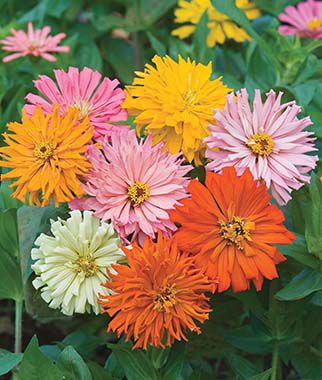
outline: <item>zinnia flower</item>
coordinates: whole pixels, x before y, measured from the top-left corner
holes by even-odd
[[[44,112],[47,114],[52,112],[53,104],[59,104],[62,116],[66,112],[69,106],[75,107],[80,111],[79,116],[80,120],[87,116],[94,128],[94,138],[101,141],[105,136],[109,136],[114,130],[124,129],[128,130],[129,126],[118,125],[113,123],[127,120],[127,112],[121,106],[125,98],[125,93],[122,89],[118,87],[119,82],[117,79],[111,80],[106,76],[100,84],[101,74],[86,67],[79,72],[79,68],[71,67],[70,66],[67,73],[62,70],[54,70],[57,84],[50,78],[44,75],[40,75],[38,80],[34,81],[35,86],[42,96],[30,93],[25,97],[30,104],[24,106],[29,116],[33,115],[36,105],[40,105]]]
[[[51,222],[52,237],[42,233],[34,243],[39,248],[33,248],[31,253],[32,259],[37,261],[31,266],[37,276],[33,282],[34,287],[41,290],[41,297],[54,309],[60,309],[64,314],[69,315],[94,311],[97,315],[101,309],[98,303],[98,294],[101,293],[105,295],[109,294],[109,290],[100,286],[108,278],[106,270],[116,263],[124,262],[125,256],[120,247],[120,241],[111,224],[102,223],[89,212],[72,211],[69,218],[65,221],[60,219]]]
[[[42,207],[48,205],[52,199],[57,207],[61,202],[67,202],[76,197],[82,196],[84,192],[79,181],[79,177],[85,175],[91,166],[85,155],[88,145],[91,141],[92,135],[92,128],[87,117],[78,124],[79,110],[70,108],[63,117],[59,115],[59,106],[55,105],[53,109],[53,113],[45,116],[41,108],[37,107],[33,116],[29,118],[23,109],[22,123],[12,122],[8,124],[9,133],[3,133],[5,146],[0,148],[0,157],[4,158],[0,162],[0,166],[13,169],[2,175],[2,180],[11,179],[17,179],[8,187],[17,187],[11,196],[24,202],[29,193],[29,205],[35,204]],[[38,199],[40,194],[42,199]]]
[[[190,162],[194,159],[197,164],[201,163],[200,159],[204,155],[205,145],[203,140],[209,133],[206,127],[212,119],[212,112],[214,108],[223,108],[225,104],[225,97],[230,91],[221,81],[221,77],[211,81],[212,67],[211,62],[206,66],[202,64],[197,64],[189,59],[185,60],[179,56],[179,63],[167,56],[163,58],[156,56],[152,59],[156,66],[146,65],[146,71],[137,73],[132,86],[127,86],[128,95],[123,105],[128,110],[130,115],[137,115],[135,122],[139,130],[146,125],[146,132],[152,133],[154,145],[164,140],[166,149],[175,154],[181,151]]]
[[[251,38],[246,31],[239,26],[227,16],[220,12],[215,8],[210,0],[193,0],[189,1],[183,0],[179,0],[178,5],[180,7],[175,10],[175,22],[181,24],[185,23],[187,24],[172,31],[172,35],[177,36],[181,39],[185,39],[196,31],[196,26],[205,12],[207,12],[209,21],[208,24],[209,31],[206,42],[208,47],[214,47],[217,43],[222,44],[224,43],[226,39],[232,39],[238,42],[243,42],[246,40],[251,40]],[[236,6],[244,11],[248,19],[252,20],[260,16],[261,14],[260,10],[256,7],[255,3],[248,0],[236,0]]]
[[[266,101],[262,103],[260,91],[255,89],[255,97],[252,110],[249,105],[247,91],[243,88],[237,95],[237,101],[234,94],[230,94],[227,98],[227,102],[224,111],[218,110],[214,114],[216,125],[208,127],[212,135],[205,139],[209,148],[206,152],[206,156],[212,161],[207,165],[207,169],[219,172],[226,166],[235,166],[239,175],[248,167],[256,180],[265,180],[267,187],[271,189],[273,196],[279,204],[285,204],[291,199],[290,192],[303,186],[303,182],[310,182],[310,177],[304,175],[316,166],[317,156],[304,155],[305,153],[314,151],[312,132],[302,131],[312,123],[309,117],[298,119],[297,115],[301,112],[301,108],[293,101],[281,105],[282,92],[277,97],[273,89],[268,93]]]
[[[232,286],[233,291],[237,292],[249,289],[251,280],[258,291],[262,288],[263,278],[272,279],[278,277],[275,265],[285,260],[283,256],[273,244],[289,244],[296,238],[282,224],[284,217],[283,213],[274,205],[270,205],[270,198],[265,185],[254,180],[249,170],[246,170],[242,176],[238,177],[234,168],[225,168],[222,175],[206,172],[206,186],[195,180],[191,181],[188,189],[192,197],[183,201],[183,206],[178,206],[175,211],[171,213],[171,219],[181,226],[176,234],[179,248],[190,252],[195,256],[196,264],[211,278],[218,278],[218,291],[222,292]]]
[[[280,14],[278,17],[281,22],[288,24],[279,26],[279,32],[284,35],[298,35],[302,38],[322,39],[322,5],[321,1],[308,0],[308,1],[300,3],[296,6],[289,6],[285,8],[285,13]]]
[[[159,234],[156,244],[149,238],[145,239],[143,249],[134,244],[131,251],[124,249],[130,266],[122,265],[112,265],[117,274],[109,274],[110,278],[104,286],[109,290],[110,295],[106,296],[102,295],[100,299],[100,303],[108,314],[113,317],[108,326],[108,331],[116,331],[119,337],[122,333],[126,333],[126,341],[133,337],[135,341],[133,348],[141,347],[146,349],[148,345],[159,347],[171,346],[175,340],[188,340],[184,332],[188,331],[201,332],[195,321],[202,323],[207,319],[211,309],[207,303],[208,299],[203,292],[214,291],[214,285],[199,269],[194,266],[194,259],[178,251],[175,238],[169,239]]]
[[[2,40],[0,42],[3,45],[2,50],[13,52],[16,52],[3,58],[3,62],[8,62],[18,58],[30,55],[42,58],[49,61],[56,61],[55,56],[49,53],[69,52],[70,50],[69,46],[58,46],[61,40],[66,37],[66,33],[60,33],[55,36],[48,36],[52,29],[48,26],[46,26],[41,29],[34,30],[31,21],[28,24],[28,31],[27,33],[22,30],[17,31],[12,28],[10,30],[13,36],[9,36]]]
[[[150,134],[145,141],[138,142],[134,130],[121,134],[113,134],[111,140],[111,146],[106,140],[103,144],[103,152],[94,146],[90,147],[88,157],[93,167],[84,180],[83,188],[89,197],[74,201],[69,204],[73,208],[90,209],[95,211],[95,215],[105,221],[111,219],[115,227],[123,239],[133,233],[132,240],[138,236],[141,241],[147,235],[153,238],[158,228],[167,234],[177,229],[169,219],[169,212],[179,201],[187,196],[188,178],[184,177],[187,172],[191,170],[191,166],[181,166],[182,160],[178,155],[172,155],[167,152],[162,152],[162,143],[152,147],[152,139]]]

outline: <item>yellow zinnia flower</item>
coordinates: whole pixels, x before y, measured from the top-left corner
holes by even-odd
[[[127,109],[130,115],[136,115],[135,123],[139,132],[146,125],[146,132],[152,134],[154,144],[164,141],[166,149],[175,154],[181,151],[190,163],[194,159],[196,164],[200,164],[205,150],[204,138],[210,134],[206,126],[213,121],[213,109],[224,109],[226,96],[231,90],[221,82],[221,78],[210,80],[212,72],[212,64],[205,65],[179,57],[178,63],[168,56],[164,57],[155,56],[152,60],[156,67],[147,64],[144,72],[137,72],[133,84],[126,87],[127,95],[123,107]]]
[[[209,32],[207,38],[207,43],[208,47],[214,47],[217,43],[222,44],[224,43],[226,38],[235,40],[237,42],[241,42],[252,39],[245,30],[241,28],[227,16],[220,12],[212,5],[211,0],[195,0],[189,1],[183,0],[179,0],[178,5],[180,7],[175,10],[175,23],[189,23],[172,31],[172,35],[179,37],[180,39],[184,39],[194,33],[196,26],[199,22],[203,14],[207,11],[209,20],[208,24]],[[244,11],[248,19],[252,20],[260,16],[261,13],[254,3],[248,0],[236,0],[236,6]]]
[[[12,122],[8,124],[8,133],[3,134],[6,146],[0,148],[0,157],[4,159],[0,162],[0,166],[13,169],[2,175],[2,179],[17,179],[9,187],[17,187],[11,196],[24,202],[29,193],[29,205],[35,204],[41,207],[48,205],[52,198],[56,207],[62,202],[67,202],[76,197],[82,196],[84,192],[78,180],[79,176],[86,174],[91,165],[85,155],[88,145],[91,141],[93,132],[87,117],[79,122],[79,111],[70,107],[64,116],[59,116],[59,105],[54,105],[52,114],[44,115],[39,105],[30,119],[23,109],[22,123]]]

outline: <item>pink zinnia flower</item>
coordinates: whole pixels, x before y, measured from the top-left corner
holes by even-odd
[[[273,90],[266,94],[267,98],[263,105],[259,89],[255,91],[255,96],[253,104],[253,110],[251,110],[246,89],[242,89],[237,95],[237,100],[233,93],[227,96],[227,101],[224,111],[215,110],[214,116],[217,126],[208,126],[212,136],[205,138],[208,148],[206,155],[211,161],[206,168],[220,173],[224,167],[235,166],[238,176],[248,167],[256,179],[265,180],[267,187],[271,189],[272,195],[280,205],[285,204],[291,199],[290,192],[303,186],[303,182],[309,182],[310,178],[304,175],[316,166],[317,156],[310,156],[304,154],[317,150],[312,143],[315,139],[311,137],[313,133],[302,130],[313,123],[308,116],[300,120],[296,117],[302,109],[293,101],[281,105],[282,91],[277,96]]]
[[[0,42],[3,45],[2,50],[10,51],[11,52],[16,52],[3,58],[3,62],[8,62],[18,58],[30,55],[41,57],[49,61],[56,61],[56,57],[49,53],[69,52],[70,50],[69,46],[58,46],[61,40],[66,37],[66,33],[60,33],[55,36],[48,36],[52,29],[48,26],[46,26],[41,29],[34,30],[32,23],[28,22],[28,32],[21,30],[17,31],[12,28],[10,30],[13,36],[9,36],[2,40]]]
[[[86,67],[80,72],[78,68],[70,67],[67,73],[62,70],[54,70],[57,84],[50,78],[44,75],[40,75],[38,80],[34,81],[35,87],[44,97],[30,93],[25,97],[30,104],[24,106],[29,116],[33,115],[36,106],[39,104],[45,113],[52,113],[52,108],[53,104],[60,104],[60,113],[65,113],[69,106],[75,107],[80,110],[80,118],[88,116],[94,128],[94,139],[102,141],[105,136],[110,136],[112,132],[122,129],[128,130],[131,127],[122,125],[112,125],[113,122],[127,121],[127,112],[121,107],[125,97],[125,93],[122,89],[118,87],[119,83],[118,79],[110,80],[106,76],[100,84],[102,76],[99,72]]]
[[[171,232],[176,230],[176,226],[169,218],[169,211],[179,204],[179,200],[187,197],[187,188],[189,179],[184,176],[193,168],[189,165],[181,165],[184,159],[176,155],[172,155],[167,151],[163,152],[163,142],[152,147],[152,136],[148,135],[145,142],[142,138],[139,142],[136,137],[135,131],[124,132],[111,135],[111,144],[105,139],[102,152],[94,145],[89,148],[88,157],[93,167],[85,181],[83,188],[89,196],[84,198],[70,202],[71,209],[94,210],[96,216],[104,221],[111,220],[124,241],[133,233],[131,241],[137,237],[141,243],[146,235],[154,238],[156,230],[160,230],[166,235],[171,235]]]
[[[282,25],[278,28],[280,33],[286,35],[298,35],[303,38],[307,38],[322,39],[322,3],[319,1],[310,0],[298,4],[297,7],[293,6],[289,6],[285,8],[285,13],[283,13],[278,16],[279,20],[289,25]]]

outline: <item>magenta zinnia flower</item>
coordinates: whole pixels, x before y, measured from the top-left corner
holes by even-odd
[[[28,22],[28,32],[21,30],[17,31],[12,28],[10,30],[13,36],[9,36],[2,40],[0,42],[3,45],[2,50],[10,51],[11,52],[16,52],[3,58],[3,62],[8,62],[18,58],[30,55],[41,57],[49,61],[56,61],[56,57],[49,53],[69,52],[70,48],[67,46],[58,46],[61,40],[66,37],[66,33],[60,33],[55,36],[48,36],[52,29],[48,26],[46,26],[41,29],[34,30],[32,23]]]
[[[135,131],[112,134],[110,145],[105,139],[102,152],[94,145],[89,148],[88,158],[93,167],[86,178],[83,187],[88,196],[84,198],[70,202],[71,209],[94,210],[96,216],[104,221],[111,220],[124,241],[133,233],[131,241],[137,237],[141,243],[146,235],[154,238],[156,230],[160,230],[166,235],[171,235],[171,232],[176,230],[176,226],[169,218],[169,213],[179,201],[187,196],[188,179],[184,176],[193,168],[189,165],[181,165],[184,159],[176,155],[172,155],[167,151],[163,152],[163,142],[152,147],[152,136],[148,135],[145,142],[142,138],[139,142],[136,137]]]
[[[289,25],[281,25],[279,28],[279,32],[284,35],[298,35],[303,38],[307,38],[322,39],[322,3],[319,1],[310,0],[298,4],[297,7],[293,6],[289,6],[285,8],[285,13],[283,13],[278,16],[279,20]]]
[[[285,204],[291,199],[290,192],[303,186],[303,182],[310,182],[310,177],[303,175],[315,167],[318,157],[304,154],[317,150],[312,143],[314,139],[311,132],[303,131],[304,128],[312,124],[309,116],[299,120],[297,116],[302,109],[293,101],[281,105],[282,91],[277,96],[273,90],[266,94],[267,98],[263,105],[259,89],[255,91],[255,98],[253,104],[253,110],[251,110],[246,89],[242,89],[237,95],[237,100],[233,93],[227,96],[227,101],[224,111],[216,110],[214,116],[217,126],[209,126],[212,135],[205,139],[208,147],[206,155],[211,161],[206,168],[220,173],[224,167],[232,166],[236,168],[238,175],[242,174],[246,168],[250,169],[255,179],[265,180],[267,187],[271,189],[272,195],[280,205]]]
[[[112,132],[122,129],[128,130],[129,126],[113,124],[113,122],[127,121],[127,112],[121,108],[123,102],[125,98],[125,93],[122,89],[118,87],[119,83],[118,79],[110,80],[106,76],[100,84],[102,75],[98,72],[86,67],[80,72],[78,68],[70,67],[67,73],[62,70],[54,70],[57,84],[50,78],[44,75],[40,75],[38,80],[34,81],[35,87],[44,97],[30,93],[26,97],[29,103],[24,107],[30,116],[34,113],[35,107],[39,104],[45,113],[52,113],[52,108],[53,104],[60,104],[60,113],[65,113],[69,106],[75,107],[80,110],[80,118],[88,116],[94,128],[94,140],[103,140],[105,136],[110,136]]]

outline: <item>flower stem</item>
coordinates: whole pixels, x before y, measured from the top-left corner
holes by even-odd
[[[279,341],[276,339],[274,342],[273,354],[272,359],[272,367],[271,380],[275,380],[277,379],[277,375],[279,358]]]
[[[23,306],[23,302],[22,300],[20,301],[16,301],[15,304],[15,339],[14,352],[17,353],[21,353],[22,347],[22,318]]]

